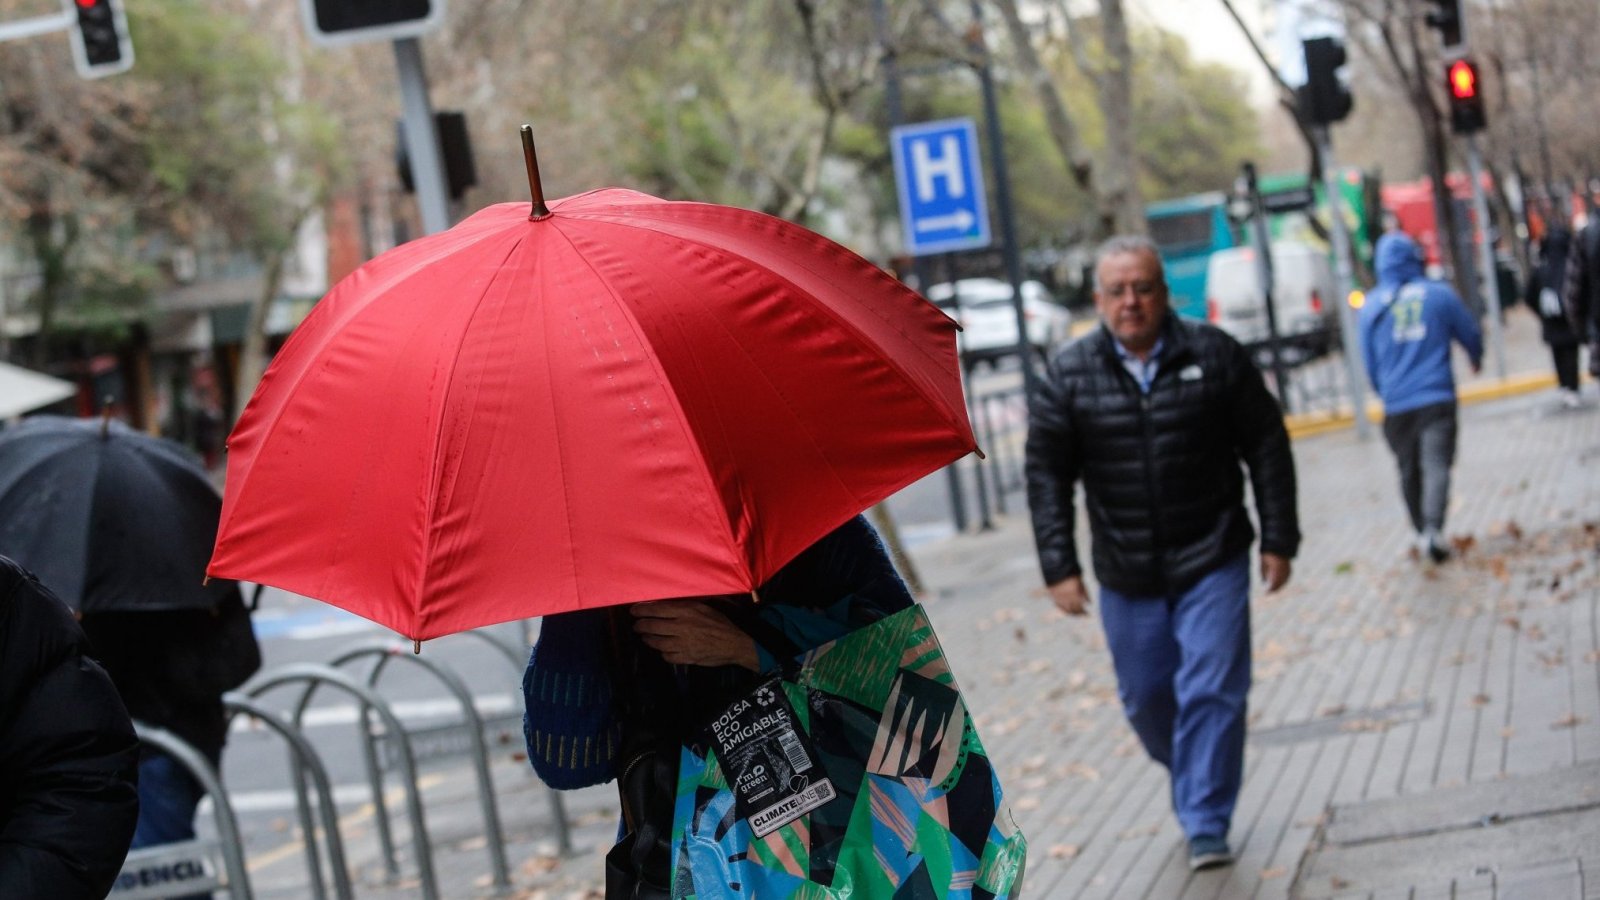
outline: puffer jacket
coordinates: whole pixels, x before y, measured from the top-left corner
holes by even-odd
[[[1243,346],[1216,328],[1170,316],[1163,327],[1161,362],[1147,396],[1124,367],[1104,326],[1055,352],[1031,401],[1027,452],[1027,488],[1041,568],[1047,585],[1081,573],[1075,542],[1074,483],[1083,481],[1093,546],[1094,571],[1101,583],[1129,596],[1163,596],[1184,590],[1214,568],[1248,549],[1255,533],[1244,505],[1242,462],[1248,467],[1261,528],[1261,550],[1292,558],[1299,546],[1293,457],[1280,411]]]
[[[87,642],[67,607],[12,561],[0,557],[0,897],[63,899],[106,897],[120,870],[131,841],[137,817],[136,769],[139,744],[127,713],[107,674],[85,654]]]

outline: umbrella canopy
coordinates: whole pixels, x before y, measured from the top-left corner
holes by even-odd
[[[37,415],[0,430],[0,553],[22,564],[73,608],[83,613],[213,608],[238,586],[221,580],[204,585],[205,568],[216,534],[222,499],[199,463],[183,446],[130,429],[120,422]]]
[[[634,601],[751,590],[807,546],[861,510],[974,448],[956,362],[953,321],[854,252],[793,224],[745,209],[659,199],[631,191],[601,190],[553,202],[545,215],[529,216],[527,203],[489,206],[448,231],[395,248],[354,272],[323,299],[274,359],[231,436],[222,523],[210,572],[270,584],[343,607],[418,640],[511,619]]]

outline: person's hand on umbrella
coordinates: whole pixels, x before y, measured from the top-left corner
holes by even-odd
[[[646,645],[659,652],[667,663],[677,665],[714,666],[735,665],[754,671],[760,670],[754,640],[720,612],[703,601],[690,599],[635,604],[630,608],[635,620],[635,630]]]

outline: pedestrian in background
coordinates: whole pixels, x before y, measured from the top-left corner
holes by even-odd
[[[17,564],[0,556],[0,897],[70,900],[106,897],[123,865],[139,810],[135,783],[139,743],[125,707],[104,670],[87,656],[87,642],[66,606]]]
[[[1439,564],[1451,555],[1443,536],[1457,433],[1457,401],[1451,362],[1451,342],[1459,343],[1467,352],[1473,373],[1480,371],[1483,347],[1478,325],[1449,284],[1425,277],[1421,252],[1413,238],[1396,230],[1380,237],[1374,254],[1378,283],[1368,295],[1359,318],[1360,343],[1369,380],[1384,405],[1383,433],[1397,463],[1402,494],[1415,534],[1411,552]]]
[[[1533,269],[1526,286],[1525,301],[1540,318],[1542,338],[1550,349],[1563,405],[1569,408],[1579,406],[1579,337],[1562,296],[1565,285],[1567,264],[1572,235],[1568,229],[1558,224],[1551,227],[1539,244],[1539,262]]]
[[[1074,485],[1083,482],[1103,624],[1126,714],[1148,755],[1170,771],[1173,808],[1188,840],[1190,867],[1198,869],[1232,862],[1227,836],[1241,783],[1250,672],[1249,555],[1255,533],[1245,507],[1243,463],[1248,469],[1261,530],[1261,576],[1269,592],[1287,583],[1299,541],[1294,463],[1280,409],[1243,346],[1213,326],[1178,319],[1171,311],[1161,262],[1154,244],[1144,237],[1122,235],[1100,246],[1094,271],[1094,299],[1102,326],[1053,354],[1031,403],[1026,459],[1028,493],[1039,560],[1052,600],[1067,615],[1084,616],[1090,601],[1075,543]]]
[[[1565,274],[1564,300],[1571,324],[1579,341],[1589,343],[1589,370],[1591,375],[1600,378],[1600,217],[1591,216],[1588,222],[1574,237]]]
[[[217,608],[87,613],[80,620],[96,658],[102,662],[135,721],[165,729],[195,748],[215,767],[220,767],[227,731],[227,718],[221,696],[244,682],[261,666],[260,650],[238,587],[228,581]],[[194,815],[205,788],[179,760],[148,744],[142,749],[139,761],[139,815],[131,846],[136,849],[194,839]]]

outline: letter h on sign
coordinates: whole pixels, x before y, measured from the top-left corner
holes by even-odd
[[[917,256],[987,247],[992,242],[975,126],[971,119],[962,118],[897,127],[891,131],[891,147],[906,251]]]

